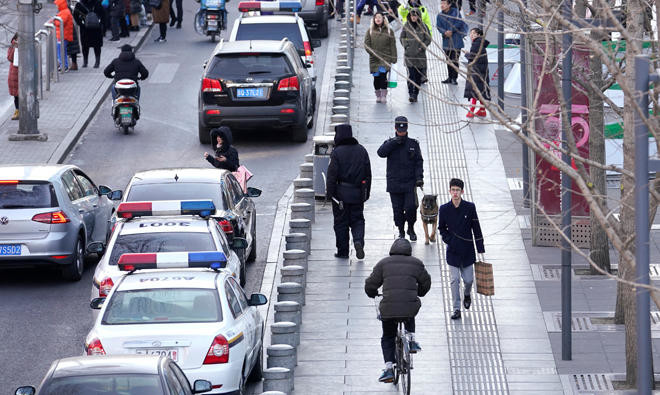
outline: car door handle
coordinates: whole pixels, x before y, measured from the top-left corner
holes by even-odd
[[[98,204],[95,204],[91,207],[95,208],[98,208]]]
[[[83,209],[79,209],[78,212],[82,214],[86,213],[85,212],[85,210]]]

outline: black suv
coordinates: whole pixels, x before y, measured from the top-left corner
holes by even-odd
[[[250,41],[220,42],[206,64],[201,83],[199,98],[198,125],[200,143],[211,144],[210,128],[226,125],[236,129],[264,127],[275,128],[292,128],[294,142],[303,142],[307,140],[307,130],[312,127],[314,114],[313,89],[313,81],[294,46],[287,38],[280,41],[255,40]]]

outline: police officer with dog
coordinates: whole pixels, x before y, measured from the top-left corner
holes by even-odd
[[[416,221],[416,211],[417,203],[415,187],[423,187],[423,159],[418,140],[408,137],[408,119],[404,116],[398,116],[395,120],[395,136],[385,141],[376,152],[380,157],[387,158],[387,168],[386,172],[387,184],[387,191],[390,195],[393,212],[394,221],[399,231],[399,238],[405,238],[404,223],[408,222],[408,234],[411,241],[416,241],[417,237],[414,230],[414,225]]]
[[[357,259],[364,259],[364,246],[365,222],[363,213],[364,203],[369,198],[372,179],[369,156],[365,148],[353,137],[351,124],[342,124],[335,127],[335,147],[331,154],[326,183],[326,198],[332,202],[337,251],[335,257],[345,259],[349,258],[349,228],[352,234]]]

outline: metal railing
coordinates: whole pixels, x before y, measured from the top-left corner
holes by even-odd
[[[62,71],[58,69],[57,50],[57,40],[56,27],[53,21],[57,20],[59,24],[60,37],[64,38],[63,22],[60,17],[55,16],[51,18],[44,24],[42,29],[38,30],[35,34],[34,38],[36,67],[35,71],[36,79],[35,77],[36,87],[42,100],[44,96],[44,84],[46,91],[50,91],[53,82],[59,82],[60,77],[59,74]]]

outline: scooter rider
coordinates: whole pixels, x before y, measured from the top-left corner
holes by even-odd
[[[141,61],[136,58],[131,45],[126,44],[121,47],[121,52],[118,57],[113,60],[104,70],[104,75],[108,78],[113,78],[115,83],[122,79],[130,79],[138,83],[136,96],[139,101],[140,89],[138,80],[143,80],[148,77],[149,73]],[[113,83],[112,88],[112,93],[113,101],[118,96]]]

